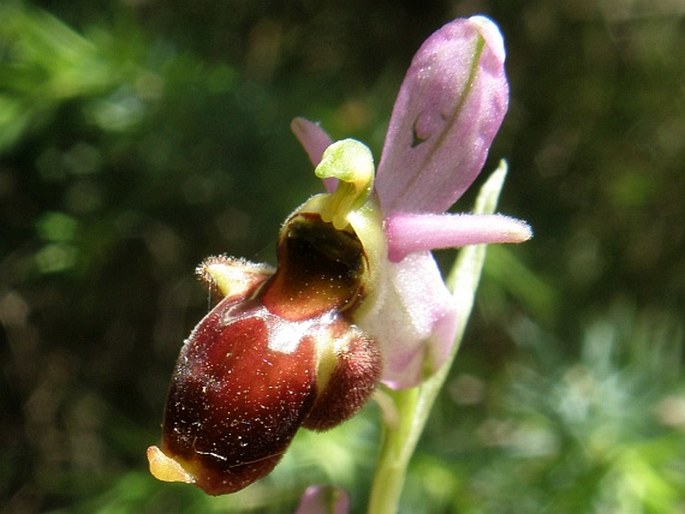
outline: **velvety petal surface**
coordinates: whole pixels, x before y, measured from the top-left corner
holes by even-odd
[[[380,379],[391,388],[403,388],[416,386],[428,375],[437,370],[447,357],[456,333],[456,302],[446,287],[436,263],[430,253],[413,253],[399,263],[387,263],[381,292],[376,308],[355,320],[359,326],[377,339],[383,358],[383,369]]]
[[[505,52],[502,37],[496,25],[485,17],[478,16],[466,19],[457,19],[444,26],[428,38],[416,54],[402,84],[392,114],[378,171],[376,185],[383,211],[387,215],[393,212],[444,212],[458,199],[474,180],[482,168],[490,146],[507,110],[509,90],[504,69]]]
[[[500,214],[482,215],[460,214],[423,214],[399,213],[385,219],[385,229],[388,240],[388,256],[391,261],[397,262],[405,258],[408,254],[442,248],[454,248],[472,244],[507,243],[519,243],[532,238],[531,228],[526,222]]]

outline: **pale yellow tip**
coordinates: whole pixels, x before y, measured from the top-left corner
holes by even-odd
[[[147,456],[149,463],[150,473],[156,478],[161,481],[170,482],[174,482],[195,483],[195,477],[189,473],[182,467],[180,463],[164,454],[157,446],[150,446],[147,450]]]
[[[269,266],[262,264],[256,264],[245,260],[222,256],[216,256],[205,259],[196,270],[201,280],[210,285],[216,287],[222,296],[230,296],[246,294],[258,283],[263,281],[274,272]]]

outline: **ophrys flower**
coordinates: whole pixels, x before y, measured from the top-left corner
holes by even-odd
[[[504,48],[497,28],[486,18],[457,19],[430,36],[413,59],[395,103],[376,180],[371,152],[362,144],[350,139],[333,143],[318,126],[300,118],[292,126],[316,166],[315,174],[326,181],[328,192],[310,198],[287,218],[279,233],[277,269],[226,257],[208,259],[200,268],[200,275],[224,298],[195,328],[184,344],[174,372],[166,406],[161,449],[154,446],[147,450],[152,474],[163,480],[191,482],[213,495],[236,491],[268,473],[276,465],[300,426],[322,431],[348,419],[365,403],[379,378],[392,388],[412,387],[441,366],[456,334],[456,305],[429,250],[477,243],[520,242],[531,236],[527,224],[504,216],[479,216],[443,214],[473,181],[481,169],[508,104],[508,88],[504,72]]]

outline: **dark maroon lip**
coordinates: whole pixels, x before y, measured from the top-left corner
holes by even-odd
[[[316,399],[315,374],[315,351],[311,338],[300,341],[295,351],[288,353],[271,350],[268,346],[268,319],[258,309],[235,320],[225,320],[224,312],[231,305],[221,303],[203,320],[182,350],[171,384],[164,418],[162,450],[168,455],[179,456],[201,472],[195,473],[198,486],[213,495],[237,491],[273,469]]]
[[[354,233],[336,230],[315,214],[296,214],[286,222],[279,237],[277,270],[272,274],[265,272],[242,277],[240,293],[223,298],[196,326],[183,346],[173,373],[165,410],[161,448],[165,457],[178,463],[194,484],[213,495],[235,492],[269,473],[280,460],[300,426],[315,430],[330,429],[355,414],[370,396],[380,375],[380,354],[374,340],[352,323],[352,315],[363,300],[367,265],[362,246]]]

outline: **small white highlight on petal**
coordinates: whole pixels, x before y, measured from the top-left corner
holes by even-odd
[[[266,311],[266,308],[263,316],[269,320],[264,324],[268,327],[268,347],[270,350],[288,354],[295,352],[304,338],[309,335],[314,337],[317,324],[322,322],[318,319],[310,319],[299,321],[283,321],[278,317]]]
[[[494,54],[500,61],[505,61],[505,54],[504,41],[502,35],[497,26],[493,21],[486,17],[482,16],[474,16],[469,18],[469,22],[477,26],[479,31]]]

